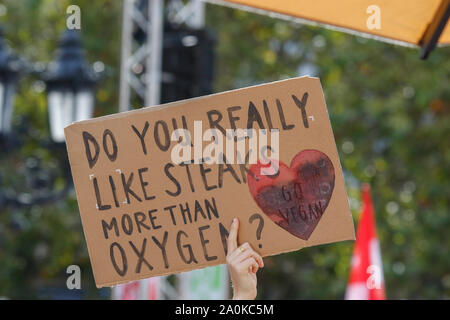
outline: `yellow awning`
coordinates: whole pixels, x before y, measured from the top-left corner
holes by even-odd
[[[212,2],[237,6],[245,9],[253,8],[262,13],[266,12],[278,14],[280,17],[296,19],[312,22],[334,27],[346,32],[355,33],[377,37],[381,40],[402,42],[404,44],[419,45],[424,47],[431,42],[442,44],[450,44],[450,25],[445,26],[450,10],[450,0],[324,0],[221,0]]]

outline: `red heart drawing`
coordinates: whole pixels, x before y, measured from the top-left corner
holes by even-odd
[[[274,160],[263,164],[259,161],[251,166],[247,175],[248,185],[251,194],[255,201],[264,213],[278,225],[295,236],[307,240],[315,229],[329,203],[334,188],[335,176],[333,164],[327,155],[317,150],[308,149],[300,152],[292,159],[290,167],[281,162]],[[275,169],[278,165],[278,174]]]

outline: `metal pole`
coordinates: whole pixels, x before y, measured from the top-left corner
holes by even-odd
[[[134,3],[134,0],[123,0],[123,15],[122,24],[121,47],[121,65],[120,82],[119,105],[119,112],[129,111],[130,107],[130,95],[129,76],[130,68],[129,63],[129,59],[131,54],[132,42],[132,28],[133,24],[131,15]]]
[[[149,46],[147,59],[146,60],[146,82],[147,88],[145,96],[145,106],[153,106],[160,103],[161,78],[162,68],[162,59],[163,37],[163,0],[149,0],[148,11],[149,22],[147,26],[147,45]]]
[[[192,14],[190,17],[190,24],[192,28],[200,29],[204,27],[205,21],[205,4],[203,0],[191,0],[192,4]]]

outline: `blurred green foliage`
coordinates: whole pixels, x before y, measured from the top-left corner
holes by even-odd
[[[350,204],[356,222],[359,214],[359,188],[362,181],[371,183],[385,275],[387,297],[393,299],[450,298],[450,217],[448,213],[450,205],[450,48],[438,48],[427,61],[420,61],[418,49],[400,47],[315,27],[304,26],[228,8],[207,5],[207,25],[217,35],[215,91],[220,91],[312,73],[321,79],[346,181]],[[102,297],[94,284],[74,193],[70,198],[60,203],[26,209],[0,209],[0,296],[15,298],[46,297],[38,288],[53,286],[65,287],[66,266],[76,263],[82,267],[83,287],[88,293],[87,297]],[[76,4],[81,8],[82,30],[87,57],[90,62],[101,61],[106,65],[107,75],[97,88],[96,116],[117,112],[120,52],[121,1],[2,0],[0,4],[0,18],[6,37],[15,51],[30,61],[49,62],[65,25],[67,5]],[[259,298],[316,299],[342,299],[346,288],[353,242],[346,242],[310,248],[266,259],[266,267],[259,274]],[[49,135],[45,94],[38,79],[27,77],[21,81],[15,103],[15,124],[19,122],[23,114],[30,118],[30,137],[26,144],[7,161],[1,161],[1,173],[20,174],[20,166],[29,155],[37,155],[46,161],[51,158],[51,151],[40,148],[36,141]]]

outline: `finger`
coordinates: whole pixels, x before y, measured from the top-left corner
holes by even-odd
[[[239,267],[243,269],[240,270],[248,270],[254,273],[255,273],[258,271],[259,267],[258,263],[256,261],[253,257],[250,257],[243,261],[239,264]]]
[[[230,233],[229,233],[227,241],[228,253],[229,254],[233,253],[236,250],[237,246],[237,239],[239,224],[239,220],[236,218],[234,218],[232,223],[231,226]]]
[[[259,267],[263,268],[264,267],[264,263],[262,258],[256,251],[252,250],[254,254],[253,256],[257,262],[259,266]]]
[[[247,257],[248,257],[248,253],[251,252],[252,249],[248,242],[245,243],[236,248],[236,250],[232,252],[231,253],[229,256],[230,260],[234,260],[237,262],[239,262],[243,260]]]
[[[240,262],[246,259],[254,254],[252,249],[249,243],[246,242],[240,246],[233,252],[232,257],[238,262]]]
[[[235,259],[239,262],[244,260],[248,258],[249,257],[253,257],[257,262],[259,266],[259,267],[263,268],[264,266],[263,260],[261,256],[255,251],[252,248],[249,243],[245,243],[239,248],[243,248],[246,250],[242,252],[240,251],[242,250],[236,250],[237,253],[234,253],[232,258],[233,260]],[[236,258],[234,258],[234,254],[236,254]]]
[[[240,257],[245,254],[246,255],[249,250],[251,248],[248,243],[245,243],[240,246],[236,248],[233,252],[230,252],[229,256],[230,260],[235,260],[238,262],[242,261],[244,259]]]

